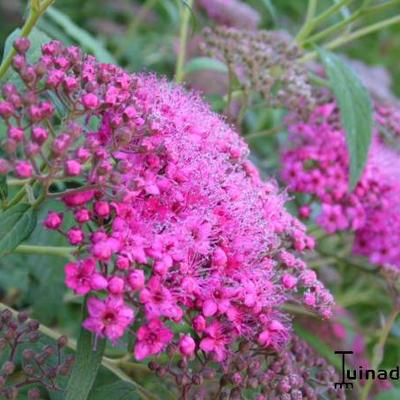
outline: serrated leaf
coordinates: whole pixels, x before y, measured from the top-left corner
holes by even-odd
[[[101,364],[103,354],[105,349],[106,341],[103,339],[96,338],[93,334],[82,327],[80,333],[77,345],[76,360],[66,389],[65,400],[86,400],[88,397],[91,390]],[[86,303],[85,301],[83,316],[85,318],[87,314],[86,309]]]
[[[100,62],[116,64],[116,61],[109,51],[104,47],[100,41],[95,38],[88,32],[77,25],[65,14],[59,10],[51,6],[46,12],[46,16],[50,18],[64,30],[66,34],[72,38],[84,48],[91,52]]]
[[[212,58],[206,57],[198,57],[192,59],[185,64],[184,70],[186,74],[204,70],[210,70],[225,73],[229,72],[226,65],[220,61]]]
[[[6,200],[8,196],[8,190],[7,179],[6,175],[0,175],[0,202],[2,202]]]
[[[354,189],[360,179],[366,163],[371,142],[373,122],[372,111],[372,104],[370,96],[357,76],[338,56],[324,49],[318,48],[317,50],[323,63],[340,110],[342,124],[346,133],[346,139],[350,160],[350,167],[349,182],[350,190]]]
[[[12,251],[23,241],[28,238],[36,226],[37,220],[37,211],[30,206],[29,204],[21,203],[7,210],[0,214],[0,255],[3,255]]]
[[[88,400],[107,400],[111,399],[116,400],[138,400],[141,398],[138,394],[135,386],[127,382],[120,381],[107,385],[103,386],[91,392],[89,396]]]

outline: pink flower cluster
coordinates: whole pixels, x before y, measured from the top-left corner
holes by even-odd
[[[316,108],[307,122],[299,121],[290,121],[289,128],[291,134],[288,146],[284,150],[282,157],[282,177],[292,191],[310,195],[309,200],[299,208],[300,217],[306,218],[310,216],[313,202],[321,205],[321,210],[317,218],[318,223],[327,233],[334,233],[338,231],[350,230],[355,232],[354,253],[369,257],[371,263],[400,265],[400,250],[397,244],[400,239],[400,178],[398,172],[400,168],[400,159],[398,151],[398,138],[400,131],[399,114],[393,107],[380,105],[375,106],[375,119],[376,123],[367,165],[360,181],[353,192],[349,193],[348,182],[349,157],[345,141],[345,133],[340,125],[337,107],[334,103],[327,103]]]
[[[242,29],[255,30],[261,19],[259,13],[249,5],[242,1],[238,0],[197,0],[197,5],[207,13],[208,17],[216,22],[216,23],[230,27],[234,27]]]
[[[29,65],[21,51],[14,60],[14,66],[26,84],[23,92],[8,83],[3,90],[5,100],[0,103],[0,114],[7,125],[9,134],[5,144],[8,157],[2,161],[19,178],[33,177],[41,181],[46,192],[56,180],[73,180],[76,176],[83,185],[59,194],[67,210],[73,213],[74,225],[68,224],[65,213],[50,212],[44,222],[45,228],[60,231],[75,248],[78,260],[65,266],[66,285],[79,295],[89,295],[88,316],[83,325],[87,329],[114,342],[120,340],[135,320],[138,327],[134,352],[137,360],[161,353],[169,343],[176,343],[182,356],[187,357],[200,350],[220,361],[225,360],[241,337],[265,348],[277,349],[286,342],[290,331],[289,318],[280,308],[287,301],[300,301],[328,318],[333,298],[297,254],[313,247],[313,240],[306,235],[304,226],[284,209],[286,196],[280,193],[274,182],[262,182],[255,168],[247,159],[248,149],[238,135],[206,106],[198,97],[153,76],[129,74],[115,66],[98,63],[92,56],[85,56],[75,47],[64,48],[58,41],[43,45],[43,53],[37,64]],[[173,326],[188,324],[190,333],[176,337]],[[61,122],[55,115],[55,104],[61,104],[65,111]],[[57,135],[51,126],[59,124]]]

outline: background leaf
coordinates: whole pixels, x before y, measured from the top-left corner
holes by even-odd
[[[100,366],[106,343],[105,339],[97,339],[96,344],[94,341],[94,335],[83,328],[81,328],[77,346],[76,359],[66,390],[65,400],[85,400],[87,399],[96,377]],[[86,304],[85,302],[83,315],[86,316]]]
[[[100,387],[96,390],[92,391],[88,399],[89,400],[111,400],[109,399],[118,400],[139,400],[141,397],[138,395],[134,385],[127,382],[120,381],[111,384]]]
[[[6,175],[0,175],[0,202],[2,202],[6,200],[8,196],[8,190],[7,179]]]
[[[116,61],[109,51],[104,47],[100,41],[95,38],[88,32],[77,25],[66,15],[62,12],[51,6],[46,12],[46,16],[50,18],[57,24],[72,38],[84,48],[91,52],[100,62],[116,64]]]
[[[277,12],[274,5],[273,6],[272,0],[261,0],[261,2],[266,8],[271,17],[272,20],[275,26],[277,24],[278,20]]]
[[[13,250],[23,241],[28,238],[36,226],[37,220],[37,212],[29,204],[21,203],[11,208],[0,214],[0,255],[3,255]]]
[[[384,391],[378,394],[374,399],[375,400],[396,400],[400,399],[400,388],[396,388],[388,391]]]
[[[349,178],[350,190],[353,190],[361,176],[366,163],[371,141],[373,121],[372,114],[372,103],[370,97],[357,75],[336,55],[319,47],[318,52],[323,63],[337,101],[340,110],[341,118],[346,134],[346,138],[350,161],[350,174]]]
[[[186,63],[184,69],[187,74],[203,70],[211,70],[219,72],[227,73],[228,70],[225,64],[218,60],[212,58],[206,57],[198,57],[192,59]]]
[[[336,350],[342,350],[340,349],[332,349],[324,342],[317,337],[317,336],[303,328],[303,327],[296,323],[295,322],[294,327],[296,333],[322,356],[328,360],[330,364],[334,366],[340,370],[341,366],[341,361],[339,357],[333,352]]]

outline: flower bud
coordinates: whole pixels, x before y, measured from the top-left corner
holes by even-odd
[[[130,286],[133,290],[141,290],[144,286],[145,280],[145,276],[143,270],[137,269],[135,269],[130,273],[128,277],[128,281]]]
[[[204,317],[200,315],[194,318],[192,323],[194,330],[198,333],[200,333],[204,331],[206,327],[206,321]]]
[[[82,224],[86,223],[86,222],[90,221],[90,212],[86,209],[80,209],[75,212],[75,219],[77,223]]]
[[[108,286],[108,290],[111,294],[118,295],[122,294],[124,291],[124,281],[122,278],[115,276],[109,280]]]
[[[94,213],[98,216],[102,218],[106,218],[109,216],[110,212],[110,204],[104,201],[99,201],[94,204]]]
[[[82,230],[79,228],[75,227],[68,230],[67,235],[68,240],[71,245],[77,245],[83,242],[84,238],[84,234]]]
[[[15,111],[13,106],[11,103],[4,101],[0,101],[0,115],[3,119],[7,119],[11,117],[14,113]]]
[[[10,361],[6,361],[3,365],[2,369],[2,373],[6,375],[11,375],[15,370],[15,365],[14,363]]]
[[[37,388],[33,388],[28,391],[28,398],[33,400],[42,398],[41,397],[41,393],[39,389]]]
[[[87,110],[94,110],[98,108],[100,102],[96,95],[95,95],[91,93],[87,93],[89,94],[85,94],[82,98],[82,103]]]
[[[294,289],[297,283],[297,278],[289,274],[285,274],[282,278],[282,282],[283,286],[287,289]]]
[[[16,142],[20,142],[23,140],[24,136],[24,131],[22,128],[10,127],[8,130],[8,137]]]
[[[46,228],[52,230],[56,230],[60,227],[63,222],[63,214],[54,212],[50,211],[52,212],[49,212],[46,218],[43,223]]]
[[[213,266],[220,267],[225,266],[227,262],[227,256],[223,249],[219,247],[217,247],[214,251],[213,255],[212,256],[212,262]]]
[[[93,275],[90,282],[91,288],[94,290],[103,290],[107,288],[108,284],[108,283],[107,279],[100,274],[97,273]]]
[[[121,270],[126,270],[130,268],[131,263],[128,258],[129,257],[122,256],[118,256],[116,262],[116,267]]]
[[[78,176],[81,174],[82,168],[81,164],[78,161],[74,160],[67,160],[65,163],[64,169],[66,176],[72,177],[77,176]]]
[[[179,343],[179,349],[180,353],[184,356],[192,356],[195,350],[196,345],[194,340],[193,339],[190,335],[185,335],[180,338]]]
[[[57,340],[57,344],[59,348],[63,348],[63,347],[67,346],[68,342],[68,337],[64,335],[62,336]]]
[[[18,54],[25,54],[29,49],[31,44],[29,39],[25,37],[20,37],[14,41],[14,47]]]
[[[19,323],[24,323],[28,318],[28,314],[26,312],[22,311],[18,313],[17,318],[17,319]]]

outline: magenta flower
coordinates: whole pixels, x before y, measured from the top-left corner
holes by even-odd
[[[158,277],[152,277],[148,282],[146,287],[140,292],[140,300],[145,306],[145,310],[146,316],[149,320],[163,316],[169,317],[174,320],[179,320],[182,316],[182,311],[177,307],[173,294],[165,287],[164,287]]]
[[[230,335],[225,330],[224,326],[219,322],[215,321],[205,329],[206,336],[201,340],[200,344],[200,348],[207,353],[214,353],[217,361],[223,361],[227,355],[227,351],[226,346],[229,342]]]
[[[109,339],[113,342],[122,337],[129,325],[133,322],[134,316],[133,310],[125,305],[122,298],[110,296],[103,300],[93,297],[89,298],[87,304],[89,316],[83,323],[83,326],[88,330],[100,337],[105,337]]]
[[[392,106],[375,105],[375,119],[378,125],[374,131],[368,161],[361,179],[352,193],[348,191],[349,160],[345,137],[345,132],[341,129],[335,103],[327,103],[316,108],[307,122],[288,118],[291,135],[290,145],[283,151],[283,168],[282,177],[292,191],[311,195],[310,203],[302,206],[299,213],[302,218],[309,218],[311,214],[311,203],[320,204],[321,210],[315,221],[327,232],[331,234],[339,231],[350,230],[355,232],[354,253],[367,256],[373,264],[390,264],[400,266],[400,250],[396,244],[400,238],[400,220],[398,212],[400,208],[400,180],[397,172],[400,168],[399,154],[394,146],[387,146],[388,134],[392,141],[398,141],[400,136],[399,112]],[[308,294],[305,298],[306,303],[310,305],[314,304],[314,295]],[[383,126],[384,135],[380,132],[379,125]]]
[[[310,271],[300,255],[314,245],[304,226],[285,209],[287,197],[272,180],[263,181],[248,157],[249,149],[237,133],[209,109],[199,96],[150,75],[130,74],[115,66],[98,63],[94,57],[82,55],[77,47],[65,48],[57,41],[44,45],[39,62],[45,71],[29,90],[20,92],[13,84],[3,88],[4,101],[0,102],[0,112],[10,133],[13,127],[20,130],[19,119],[30,123],[21,141],[5,139],[7,146],[15,146],[0,161],[0,171],[19,176],[16,165],[22,161],[42,183],[64,179],[72,180],[78,174],[74,188],[62,194],[61,203],[74,220],[65,218],[61,229],[61,216],[52,213],[46,220],[46,228],[59,230],[76,249],[75,254],[80,261],[68,264],[65,269],[67,286],[79,294],[93,294],[88,303],[89,316],[84,323],[85,328],[114,342],[126,332],[133,320],[133,309],[137,318],[136,359],[161,353],[170,342],[184,354],[190,355],[193,345],[189,337],[182,339],[166,326],[181,327],[184,320],[195,329],[202,350],[220,361],[235,353],[238,340],[252,341],[257,347],[259,335],[269,328],[273,347],[284,346],[291,328],[289,319],[281,309],[285,302],[294,301],[309,305],[324,317],[328,317],[334,300],[318,280],[303,273]],[[67,111],[61,122],[54,116],[55,108],[41,87],[67,101]],[[56,137],[51,139],[44,133],[49,122],[59,124]],[[48,148],[51,162],[43,172],[35,167],[44,162],[41,155]],[[33,92],[36,96],[28,105],[16,100]],[[271,330],[270,321],[280,321],[281,330]],[[18,54],[16,70],[27,60]],[[16,160],[16,154],[27,154],[31,154],[25,160]],[[312,302],[303,297],[306,292],[315,295]],[[20,138],[21,132],[12,131],[15,137]]]
[[[156,319],[150,321],[147,325],[143,325],[138,329],[137,336],[137,341],[135,345],[134,352],[136,360],[142,360],[147,357],[153,355],[159,354],[166,346],[171,340],[173,336],[173,334],[169,329],[164,326],[160,320]]]
[[[108,284],[106,279],[100,274],[96,272],[96,265],[93,259],[89,258],[82,261],[72,263],[68,263],[65,267],[65,282],[68,287],[72,289],[76,293],[80,295],[84,295],[93,290],[102,290],[106,288]]]

